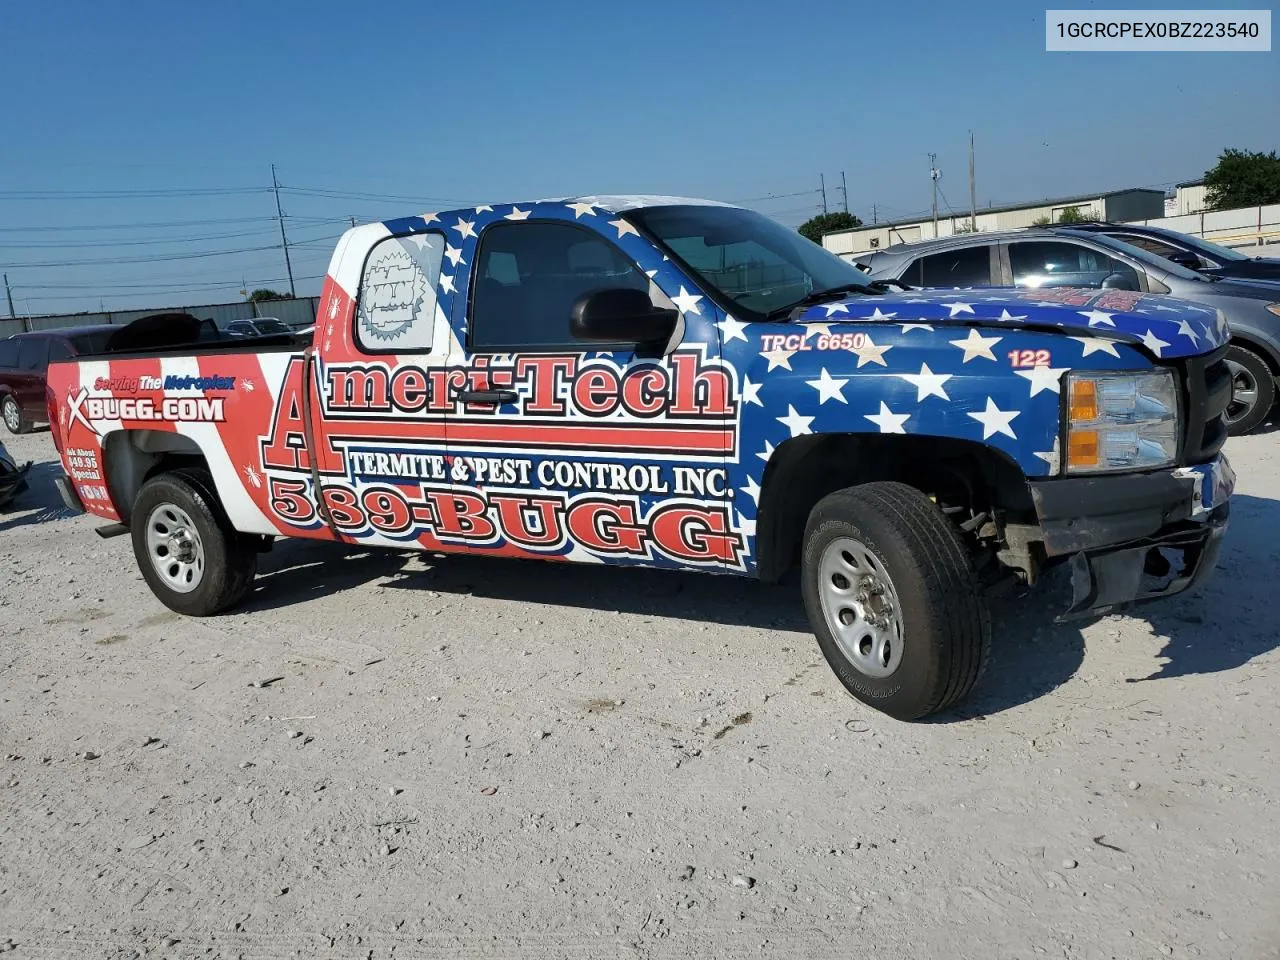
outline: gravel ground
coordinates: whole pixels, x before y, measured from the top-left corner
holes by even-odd
[[[164,610],[139,578],[127,538],[97,538],[97,519],[65,513],[50,482],[56,457],[47,433],[4,439],[14,456],[36,460],[31,487],[0,519],[0,948],[19,958],[741,957],[1014,958],[1280,958],[1280,779],[1275,771],[1280,675],[1275,609],[1280,451],[1276,434],[1233,440],[1228,448],[1241,480],[1218,576],[1198,594],[1081,626],[1054,625],[1027,600],[999,607],[994,662],[964,711],[924,724],[899,724],[845,697],[806,629],[797,590],[726,578],[459,558],[439,559],[292,542],[265,556],[259,589],[245,608],[217,620],[184,620]]]

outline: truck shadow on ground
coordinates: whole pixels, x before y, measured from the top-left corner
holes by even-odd
[[[27,488],[16,494],[10,502],[0,508],[0,533],[21,526],[71,518],[77,515],[66,508],[53,482],[54,478],[61,473],[60,464],[56,461],[33,463],[26,476]]]
[[[746,579],[638,568],[575,565],[457,555],[443,558],[306,541],[283,541],[262,559],[259,587],[241,611],[276,609],[380,579],[392,590],[463,594],[543,606],[563,606],[811,634],[794,576],[776,586]],[[1214,578],[1196,592],[1135,609],[1127,616],[1147,622],[1165,644],[1145,675],[1123,678],[1132,683],[1232,670],[1280,645],[1280,631],[1271,623],[1270,573],[1280,555],[1280,544],[1270,532],[1280,528],[1280,502],[1239,494],[1233,500],[1233,518]],[[1067,601],[1065,593],[1052,590],[994,602],[992,659],[980,685],[962,706],[931,719],[945,724],[993,714],[1044,696],[1071,679],[1084,661],[1084,628],[1094,621],[1053,622],[1056,601]]]

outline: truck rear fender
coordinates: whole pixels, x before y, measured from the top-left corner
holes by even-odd
[[[128,524],[136,496],[143,483],[156,474],[181,467],[208,466],[206,457],[196,440],[188,436],[173,432],[142,429],[115,430],[103,437],[103,458],[107,487],[114,507],[122,522]]]
[[[822,434],[798,436],[777,447],[765,470],[758,514],[757,577],[776,582],[797,562],[809,513],[819,500],[838,489],[873,480],[899,480],[930,494],[953,520],[989,538],[1007,523],[1035,523],[1035,513],[1024,473],[1005,453],[975,441],[918,435],[888,436],[852,434]]]

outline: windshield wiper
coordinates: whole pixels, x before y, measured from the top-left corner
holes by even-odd
[[[884,292],[884,287],[876,288],[882,281],[870,281],[866,283],[846,283],[820,291],[812,291],[796,301],[786,306],[773,310],[766,315],[767,320],[779,319],[790,314],[803,307],[820,303],[837,297],[841,294],[850,293],[861,293],[867,295],[877,295]]]

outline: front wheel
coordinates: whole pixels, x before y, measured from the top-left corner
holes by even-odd
[[[857,699],[899,720],[914,720],[955,705],[968,695],[981,675],[988,656],[991,634],[989,613],[972,565],[957,529],[923,492],[898,482],[872,482],[838,491],[822,499],[813,509],[806,528],[802,560],[802,589],[809,620],[825,658],[846,689]]]
[[[1230,346],[1226,359],[1226,363],[1232,379],[1232,397],[1225,412],[1229,436],[1248,434],[1265,420],[1276,400],[1276,384],[1272,373],[1266,361],[1251,350],[1234,343]]]
[[[24,417],[20,405],[12,395],[5,397],[0,405],[0,413],[9,432],[16,435],[29,432],[31,428],[31,422]]]
[[[192,616],[207,616],[221,612],[239,602],[249,590],[256,572],[257,554],[248,538],[236,531],[218,504],[212,479],[206,472],[192,470],[161,474],[144,483],[135,501],[131,518],[132,543],[140,571],[157,598],[173,611]]]

